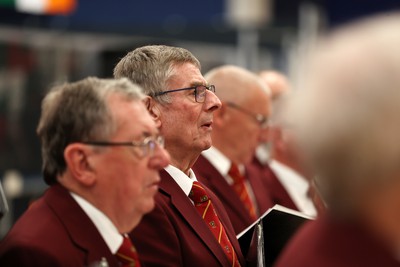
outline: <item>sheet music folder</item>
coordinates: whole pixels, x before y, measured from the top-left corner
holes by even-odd
[[[314,219],[300,212],[278,205],[276,205],[268,210],[255,222],[239,234],[237,236],[243,255],[245,255],[250,266],[271,266],[277,258],[283,248],[292,236],[304,222]]]

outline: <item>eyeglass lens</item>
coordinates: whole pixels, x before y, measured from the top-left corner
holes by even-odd
[[[153,137],[149,137],[144,141],[142,147],[141,145],[142,151],[142,156],[144,157],[153,155],[157,145],[161,147],[164,147],[164,138],[161,136],[159,136],[155,138]]]
[[[196,102],[201,103],[205,101],[206,93],[207,90],[214,92],[215,92],[215,87],[212,85],[207,86],[209,87],[202,85],[195,87],[195,98]]]

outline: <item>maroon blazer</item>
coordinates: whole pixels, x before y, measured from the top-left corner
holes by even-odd
[[[243,203],[239,198],[233,188],[226,181],[226,180],[204,156],[200,155],[193,167],[194,172],[196,173],[197,179],[210,188],[219,198],[223,204],[229,216],[235,230],[235,233],[238,234],[253,223],[248,212]],[[246,176],[253,190],[259,211],[260,215],[273,206],[270,199],[268,190],[263,182],[259,172],[256,170],[250,168],[246,168]]]
[[[273,171],[268,164],[263,164],[259,162],[255,157],[251,164],[252,168],[258,169],[262,173],[264,185],[268,188],[271,201],[273,205],[278,204],[291,209],[299,211],[298,207],[296,205]]]
[[[67,190],[60,185],[55,185],[50,187],[40,199],[33,203],[17,222],[0,244],[0,266],[4,267],[9,266],[97,266],[101,262],[103,258],[108,262],[108,266],[119,266],[115,257],[111,252],[93,223],[71,196]]]
[[[321,266],[326,267],[353,267],[357,266],[368,267],[375,267],[379,266],[392,267],[400,267],[400,262],[395,260],[392,254],[366,231],[359,225],[335,221],[331,218],[325,216],[321,216],[315,221],[311,221],[301,228],[282,253],[274,266],[279,267],[289,267],[293,266],[298,267]]]
[[[164,170],[160,172],[161,180],[159,192],[155,195],[156,206],[153,211],[145,215],[139,225],[134,229],[130,235],[138,251],[140,259],[147,267],[154,266],[168,266],[172,267],[183,266],[199,267],[210,266],[230,266],[229,261],[224,252],[211,231],[203,220],[190,200],[171,176]],[[227,234],[238,256],[241,265],[245,267],[245,262],[232,226],[226,213],[222,205],[216,196],[207,188],[206,188],[221,221],[225,228]]]

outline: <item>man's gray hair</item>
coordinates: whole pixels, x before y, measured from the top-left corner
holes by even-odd
[[[166,90],[168,87],[168,81],[174,74],[174,66],[185,63],[190,63],[201,69],[200,63],[192,53],[183,48],[160,45],[150,45],[137,48],[129,53],[121,59],[114,69],[114,77],[119,78],[126,77],[143,88],[145,94],[152,96],[157,93]],[[165,95],[159,98],[165,102],[169,101],[168,95]]]
[[[112,94],[118,94],[130,101],[139,101],[143,99],[144,95],[141,91],[140,87],[132,83],[127,79],[102,79],[90,77],[77,82],[67,83],[53,87],[51,91],[46,95],[42,102],[42,112],[37,130],[37,133],[41,140],[42,145],[43,173],[45,181],[49,184],[56,183],[56,177],[64,172],[66,168],[66,163],[64,157],[64,150],[69,143],[100,139],[105,140],[116,131],[116,125],[112,118],[111,112],[107,104],[107,98]]]

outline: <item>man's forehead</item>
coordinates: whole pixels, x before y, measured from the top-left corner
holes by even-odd
[[[173,75],[170,77],[177,77],[175,78],[182,77],[188,77],[192,76],[194,77],[199,76],[204,79],[199,68],[191,63],[182,63],[184,64],[175,65],[174,68]]]
[[[114,115],[119,123],[120,127],[132,126],[139,135],[143,135],[148,133],[148,135],[157,134],[158,130],[156,126],[154,121],[147,110],[145,105],[142,101],[138,100],[123,100],[117,104],[114,110]]]
[[[143,103],[141,103],[141,106],[137,115],[132,118],[132,123],[135,123],[135,120],[139,129],[140,128],[142,132],[150,133],[148,134],[151,135],[159,133],[155,123],[155,122],[148,111]]]

